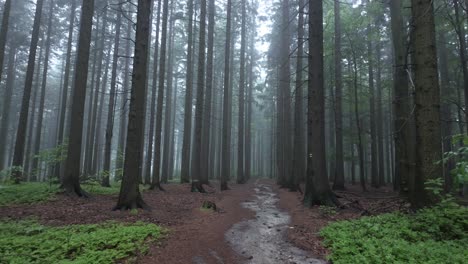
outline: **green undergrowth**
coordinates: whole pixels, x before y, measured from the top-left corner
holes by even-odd
[[[130,260],[138,254],[145,254],[148,250],[148,243],[156,240],[161,237],[164,231],[157,225],[139,222],[132,224],[109,222],[102,224],[80,225],[73,225],[61,227],[51,227],[42,225],[32,220],[16,222],[0,222],[0,263],[18,264],[23,263],[103,263],[114,263],[119,260]]]
[[[9,184],[0,185],[0,206],[4,206],[24,204],[33,204],[48,201],[54,199],[56,194],[60,191],[58,184],[42,183],[35,183],[27,182],[29,183]],[[115,183],[111,184],[111,187],[103,187],[99,184],[95,183],[85,183],[81,185],[84,190],[92,195],[115,195],[119,193],[120,189],[120,183]]]
[[[49,200],[54,198],[59,189],[57,185],[51,185],[47,183],[24,183],[20,184],[14,184],[0,185],[0,206],[12,205],[17,204],[29,204],[41,202]]]
[[[425,263],[466,263],[468,255],[468,209],[452,203],[451,205],[438,206],[421,210],[414,214],[410,215],[399,213],[394,213],[377,216],[365,217],[357,220],[336,222],[322,229],[321,234],[325,244],[332,252],[329,258],[333,263]]]
[[[112,183],[110,187],[104,187],[99,184],[100,183],[96,183],[92,182],[94,183],[86,183],[81,185],[82,188],[87,192],[92,193],[90,194],[105,195],[114,195],[119,193],[120,189],[120,184],[116,183]]]

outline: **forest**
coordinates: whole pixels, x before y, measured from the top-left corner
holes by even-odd
[[[314,263],[467,263],[468,249],[468,0],[6,0],[0,0],[0,263],[192,263],[196,264],[243,263],[261,264]]]

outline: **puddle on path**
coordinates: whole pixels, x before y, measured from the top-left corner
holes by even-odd
[[[279,210],[276,206],[278,199],[270,186],[257,183],[255,189],[256,194],[254,201],[244,202],[243,206],[256,212],[256,218],[251,220],[241,222],[234,225],[225,235],[226,239],[236,252],[249,259],[246,263],[255,264],[317,264],[327,263],[325,261],[309,257],[306,251],[300,249],[295,247],[287,241],[287,229],[289,228],[290,216],[285,212]]]

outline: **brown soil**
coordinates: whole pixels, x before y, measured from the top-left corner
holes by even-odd
[[[34,217],[44,224],[53,225],[63,225],[97,223],[110,220],[128,222],[143,221],[159,224],[169,230],[168,236],[159,243],[152,246],[148,255],[139,257],[137,263],[192,263],[202,259],[204,261],[199,263],[219,263],[218,258],[227,263],[235,263],[243,260],[225,243],[224,234],[233,224],[253,217],[253,212],[241,207],[241,203],[249,199],[253,192],[252,184],[242,185],[230,185],[231,190],[220,193],[216,188],[207,187],[208,194],[190,193],[190,185],[169,184],[164,186],[166,192],[154,191],[147,191],[143,193],[143,198],[152,209],[151,211],[144,211],[140,210],[136,213],[125,211],[111,211],[117,200],[117,196],[96,196],[86,199],[73,198],[59,194],[56,200],[39,204],[4,207],[0,207],[0,217],[16,220]],[[204,200],[216,203],[219,212],[210,211],[201,209]]]
[[[16,220],[33,217],[45,224],[58,226],[75,224],[98,223],[109,220],[127,222],[143,221],[157,224],[169,229],[167,237],[151,247],[147,255],[138,257],[137,263],[157,263],[168,264],[183,263],[210,264],[247,262],[247,258],[236,254],[226,241],[225,234],[236,223],[255,218],[255,212],[242,207],[242,203],[253,199],[254,183],[242,185],[230,185],[231,190],[222,192],[217,188],[206,187],[208,193],[204,194],[190,192],[191,186],[175,184],[165,185],[166,191],[144,191],[143,196],[146,203],[152,207],[151,211],[140,210],[136,213],[127,211],[111,211],[117,200],[117,196],[96,196],[86,199],[73,198],[59,194],[55,200],[39,204],[4,207],[0,207],[0,217]],[[322,245],[319,230],[332,221],[357,218],[366,214],[377,214],[402,209],[405,205],[390,188],[373,189],[363,194],[357,186],[348,186],[347,191],[337,193],[346,209],[338,209],[335,215],[319,207],[305,208],[302,204],[302,195],[278,188],[272,180],[261,180],[261,182],[273,187],[273,191],[279,194],[278,208],[291,214],[291,222],[288,229],[288,239],[292,244],[318,258],[325,258],[328,252]],[[201,209],[202,205],[205,201],[214,202],[218,208],[217,212]],[[219,186],[218,182],[212,185]]]

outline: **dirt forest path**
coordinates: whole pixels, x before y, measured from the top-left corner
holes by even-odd
[[[164,263],[227,264],[231,263],[272,264],[283,264],[292,263],[303,264],[310,263],[314,264],[327,262],[313,258],[306,252],[295,247],[287,241],[287,232],[290,227],[290,214],[277,208],[279,199],[272,181],[256,181],[243,186],[233,186],[231,190],[220,196],[216,202],[221,211],[213,214],[199,210],[194,215],[194,220],[172,230],[169,238],[162,246],[152,250],[151,254],[144,259],[144,263]]]

